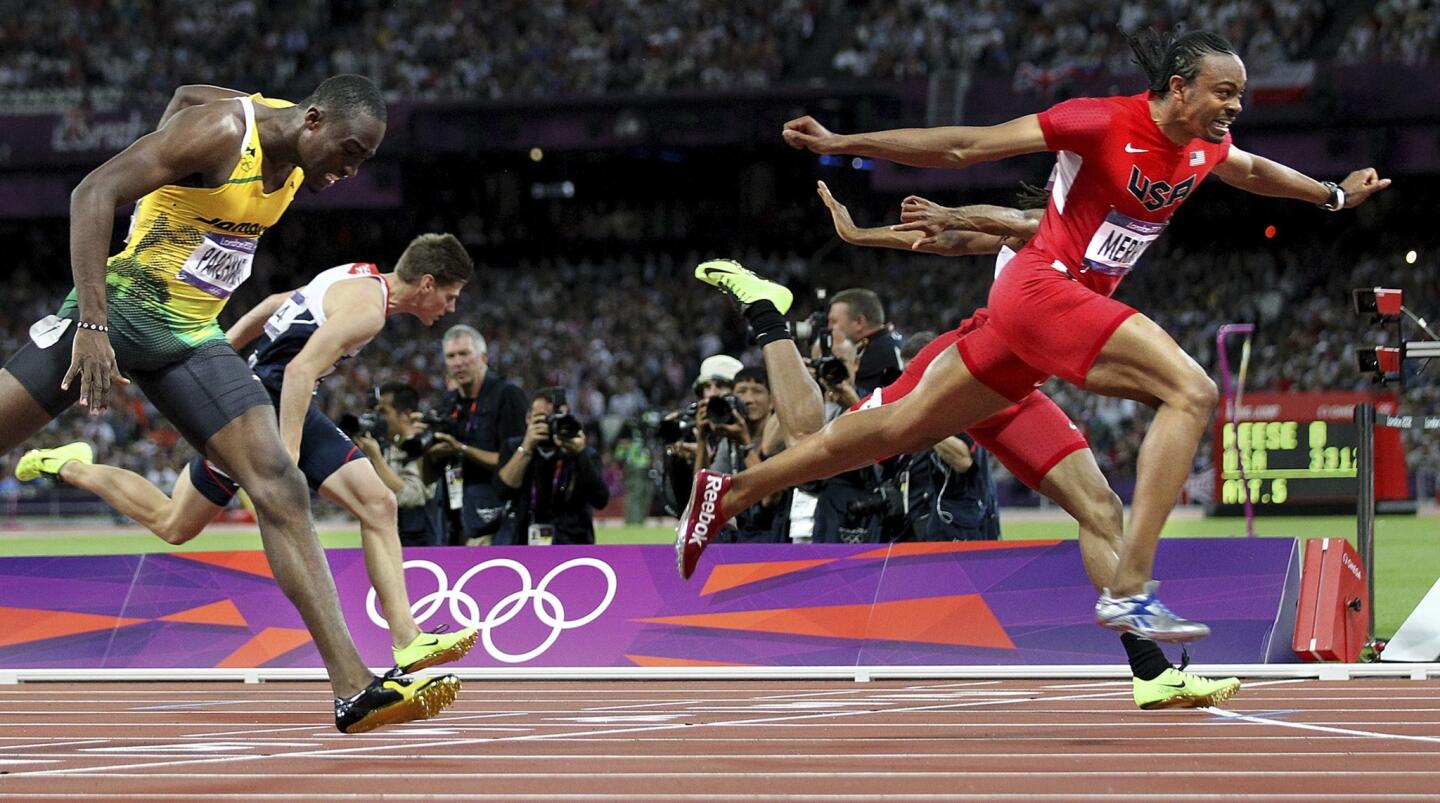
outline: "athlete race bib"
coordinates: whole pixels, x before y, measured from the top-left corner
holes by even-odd
[[[206,233],[202,242],[191,254],[178,273],[179,279],[217,298],[228,298],[249,276],[258,239],[215,233]]]
[[[1112,209],[1093,236],[1086,250],[1082,272],[1090,270],[1110,276],[1123,277],[1131,271],[1150,244],[1156,240],[1168,224],[1143,221],[1132,218]]]

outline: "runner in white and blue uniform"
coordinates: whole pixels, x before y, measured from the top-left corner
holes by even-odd
[[[314,490],[345,508],[359,520],[370,579],[390,629],[397,667],[407,672],[460,658],[475,642],[474,628],[454,633],[421,633],[413,618],[405,586],[394,491],[356,445],[314,403],[315,384],[371,341],[383,328],[390,314],[411,313],[428,326],[454,309],[459,293],[473,272],[473,263],[453,235],[425,234],[412,241],[391,273],[383,273],[373,263],[349,263],[325,270],[303,288],[271,296],[242,317],[224,336],[237,351],[258,340],[249,365],[277,408],[281,441]],[[123,469],[90,463],[89,449],[73,450],[70,446],[53,449],[59,479],[94,493],[171,544],[185,543],[196,535],[235,497],[239,486],[216,464],[197,455],[168,496],[142,476]]]

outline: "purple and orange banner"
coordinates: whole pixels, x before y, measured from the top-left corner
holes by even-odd
[[[724,545],[711,548],[692,582],[677,578],[673,550],[665,546],[422,548],[405,550],[408,591],[421,629],[479,627],[482,639],[459,666],[483,667],[1052,665],[1111,664],[1125,660],[1117,637],[1091,621],[1096,594],[1084,574],[1076,541],[830,545]],[[293,606],[279,590],[260,551],[0,559],[0,668],[192,668],[319,667],[318,655]],[[1300,568],[1295,539],[1173,539],[1162,541],[1156,568],[1167,604],[1186,616],[1210,623],[1215,633],[1193,649],[1205,663],[1260,663],[1296,660],[1290,648]],[[390,664],[389,639],[358,549],[328,553],[344,612],[362,656],[377,667]]]

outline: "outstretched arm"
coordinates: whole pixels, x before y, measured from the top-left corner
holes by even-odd
[[[1324,205],[1330,198],[1330,192],[1322,183],[1278,162],[1246,152],[1232,146],[1226,159],[1214,168],[1214,172],[1222,181],[1245,191],[1264,196],[1288,198]],[[1345,194],[1345,208],[1354,208],[1391,184],[1391,179],[1381,179],[1372,167],[1351,172],[1339,185]]]
[[[265,323],[294,291],[272,294],[247,312],[226,331],[227,341],[237,352],[245,348],[261,334]]]
[[[788,145],[821,154],[846,154],[882,159],[916,167],[960,168],[977,163],[998,160],[1012,156],[1048,150],[1037,115],[1028,115],[996,126],[980,127],[957,126],[933,128],[900,129],[860,134],[842,135],[831,132],[812,117],[807,116],[788,121],[781,134]]]
[[[984,204],[978,204],[959,207],[945,207],[921,197],[912,195],[904,199],[901,206],[901,224],[891,227],[897,231],[917,231],[933,234],[949,229],[989,234],[1026,241],[1036,233],[1044,209],[1027,210]]]
[[[846,207],[835,198],[822,180],[817,183],[817,192],[831,213],[837,235],[844,241],[853,245],[918,251],[946,256],[956,256],[997,253],[1002,245],[1009,244],[1017,248],[1021,241],[973,231],[944,230],[931,237],[922,231],[899,230],[895,227],[882,227],[862,228],[855,225]]]
[[[175,114],[184,109],[218,100],[248,96],[247,92],[209,85],[182,85],[175,90],[156,127],[157,129],[164,126]]]

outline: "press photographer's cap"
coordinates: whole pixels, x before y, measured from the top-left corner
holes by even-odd
[[[706,358],[701,364],[698,375],[693,384],[694,389],[698,394],[704,384],[710,381],[717,380],[728,382],[733,382],[735,375],[744,367],[740,360],[728,355],[720,354]]]

